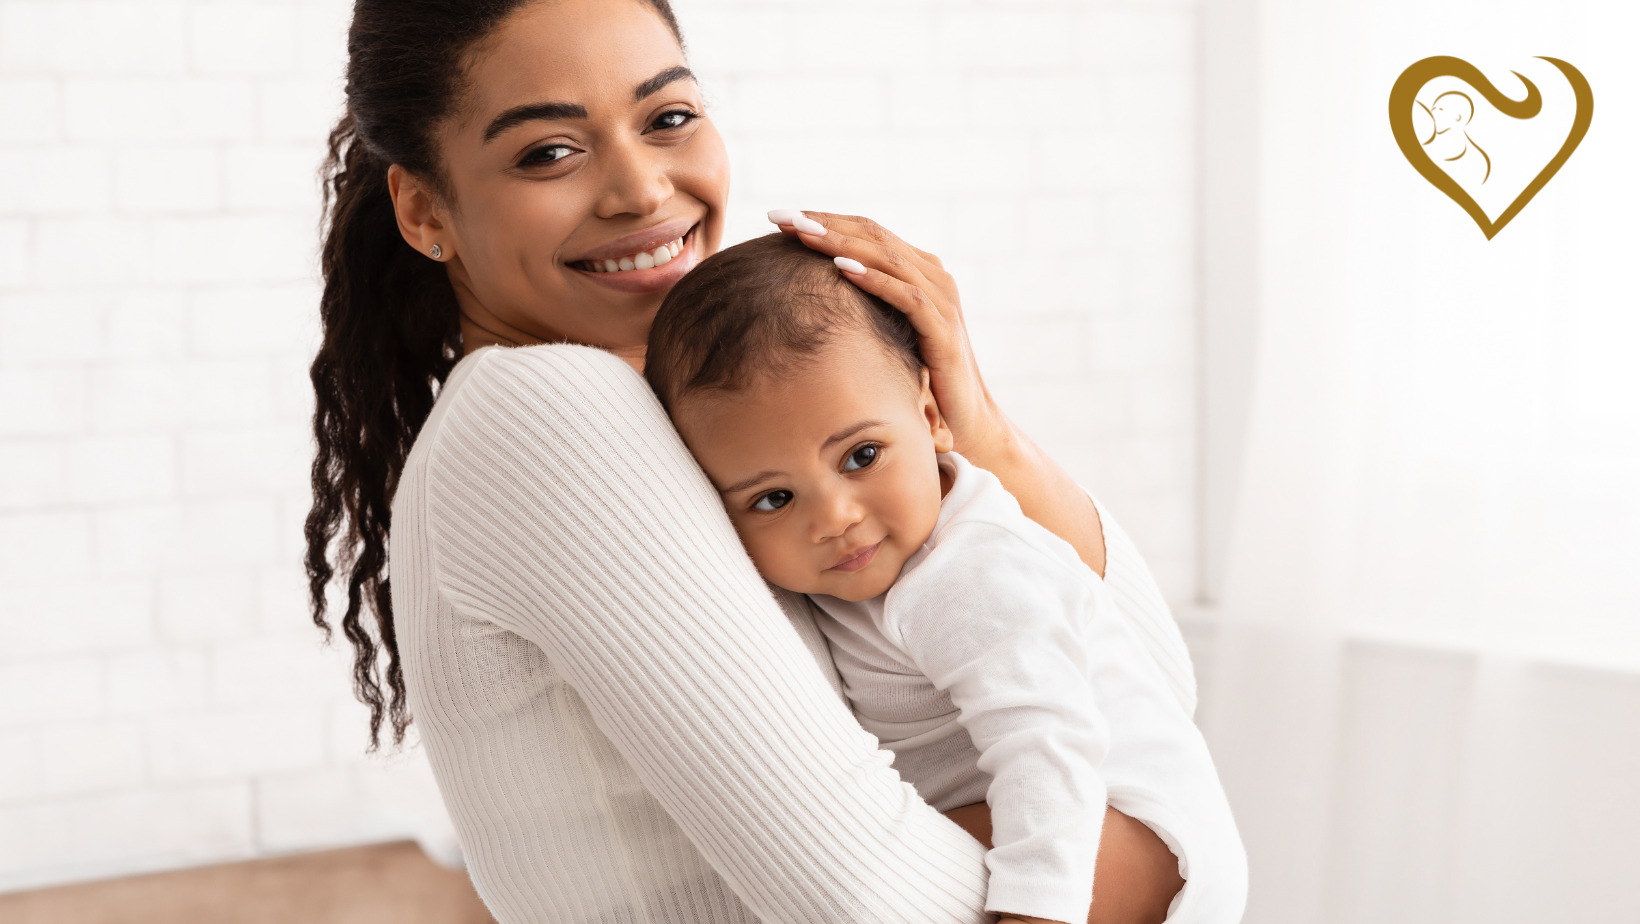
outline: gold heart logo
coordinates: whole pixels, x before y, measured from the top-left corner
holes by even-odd
[[[1516,101],[1503,94],[1478,68],[1457,57],[1435,56],[1419,60],[1403,72],[1392,87],[1389,102],[1389,116],[1394,137],[1404,156],[1425,179],[1464,208],[1490,240],[1507,225],[1562,167],[1588,131],[1592,118],[1593,99],[1589,83],[1575,67],[1556,58],[1540,57],[1558,68],[1570,83],[1576,102],[1576,113],[1567,139],[1550,161],[1494,221],[1452,175],[1435,163],[1425,146],[1428,139],[1422,139],[1413,119],[1418,110],[1431,111],[1416,99],[1420,90],[1437,77],[1454,77],[1464,81],[1480,92],[1484,99],[1505,116],[1521,120],[1535,118],[1542,109],[1542,97],[1536,85],[1516,71],[1527,90],[1526,98]],[[1492,159],[1478,151],[1490,176]],[[1462,97],[1473,116],[1473,104],[1465,94],[1450,94]],[[1432,115],[1430,126],[1438,124]]]

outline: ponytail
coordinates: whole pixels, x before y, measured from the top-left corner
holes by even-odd
[[[314,434],[318,450],[312,469],[314,502],[305,524],[307,576],[314,623],[330,638],[326,589],[338,569],[346,576],[347,606],[339,624],[354,649],[353,684],[356,696],[370,709],[370,748],[375,750],[384,718],[391,724],[394,745],[401,744],[409,722],[386,568],[391,501],[407,455],[461,349],[454,294],[442,265],[413,251],[400,237],[386,181],[387,165],[360,140],[350,114],[333,129],[323,171],[325,215],[328,226],[320,253],[324,285],[320,306],[324,338],[309,372],[316,396]],[[347,527],[333,568],[327,556],[345,516]],[[367,598],[376,616],[374,634],[360,618]]]

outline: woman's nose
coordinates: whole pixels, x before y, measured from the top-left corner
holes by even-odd
[[[635,140],[605,146],[604,153],[606,159],[605,186],[597,206],[598,217],[611,218],[623,215],[647,216],[656,213],[672,196],[673,186],[666,171],[668,161],[662,154],[640,141]]]

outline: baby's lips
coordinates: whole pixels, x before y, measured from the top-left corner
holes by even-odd
[[[860,563],[861,559],[869,560],[881,545],[882,539],[872,545],[861,549],[839,560],[830,570],[841,570],[846,573],[858,570],[864,565]]]

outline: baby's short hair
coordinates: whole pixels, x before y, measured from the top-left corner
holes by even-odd
[[[831,258],[776,232],[729,247],[699,264],[672,288],[657,311],[648,339],[644,374],[669,413],[678,399],[694,391],[739,391],[763,376],[801,365],[840,330],[867,330],[916,377],[922,367],[916,332],[905,315],[844,279]]]

